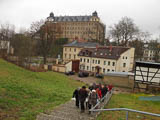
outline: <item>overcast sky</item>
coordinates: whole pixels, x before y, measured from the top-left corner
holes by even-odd
[[[118,22],[122,17],[126,16],[132,18],[137,26],[143,31],[147,31],[156,36],[160,35],[160,0],[0,0],[0,24],[7,23],[13,24],[15,25],[17,29],[16,28],[17,32],[20,28],[26,27],[24,28],[29,28],[31,23],[35,21],[37,21],[41,19],[46,19],[46,17],[48,17],[50,12],[54,12],[55,16],[66,15],[91,15],[95,10],[97,11],[100,18],[107,28],[111,25]]]

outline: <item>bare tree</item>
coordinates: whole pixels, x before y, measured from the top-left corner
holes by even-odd
[[[1,24],[0,27],[0,48],[1,50],[5,49],[9,50],[10,48],[9,49],[10,45],[10,44],[12,40],[15,33],[15,26],[10,24]]]
[[[32,35],[36,34],[45,23],[45,22],[42,18],[41,20],[33,22],[32,23],[30,27],[30,30],[29,30],[31,34]]]
[[[137,39],[138,39],[144,42],[147,42],[151,40],[151,34],[148,32],[139,32],[138,37],[137,35]]]
[[[118,45],[127,46],[129,40],[130,41],[135,40],[137,36],[139,33],[139,29],[134,23],[132,19],[127,17],[123,17],[118,23],[119,24],[113,24],[115,25],[111,26],[109,32],[114,40],[115,40]]]
[[[58,23],[50,22],[48,23],[46,23],[42,26],[41,27],[39,31],[37,32],[39,35],[39,39],[37,39],[37,44],[39,48],[38,50],[43,57],[43,63],[46,64],[46,61],[47,57],[49,54],[53,46],[54,42],[58,37],[58,36],[60,33],[60,27]]]
[[[133,40],[129,42],[129,46],[136,48],[135,49],[135,59],[138,60],[142,58],[143,57],[144,47],[144,42],[142,40],[136,39],[137,40]]]

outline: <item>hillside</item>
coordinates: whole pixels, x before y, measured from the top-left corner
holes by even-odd
[[[48,72],[38,73],[28,71],[22,68],[16,66],[5,61],[1,59],[0,60],[0,119],[7,120],[13,120],[17,119],[24,120],[34,120],[36,116],[39,112],[43,112],[47,110],[65,102],[71,98],[72,97],[72,93],[75,88],[82,85],[82,83],[77,82],[70,79],[64,75],[59,73],[52,72]]]

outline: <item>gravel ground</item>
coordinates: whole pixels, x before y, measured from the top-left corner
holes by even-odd
[[[102,82],[100,78],[90,77],[91,76],[87,77],[78,77],[78,75],[73,75],[69,76],[71,79],[83,82],[89,85],[94,83],[98,83],[97,84],[101,82]]]

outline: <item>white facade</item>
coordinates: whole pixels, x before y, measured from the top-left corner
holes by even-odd
[[[7,49],[7,53],[9,53],[10,49],[10,42],[9,41],[5,41],[1,40],[0,43],[0,49]]]
[[[87,72],[92,72],[96,73],[97,72],[105,74],[105,73],[110,72],[128,72],[133,70],[134,57],[134,53],[135,49],[133,48],[131,48],[129,49],[123,53],[121,55],[117,60],[115,59],[111,59],[99,58],[93,57],[79,56],[80,60],[80,70],[89,71]]]

